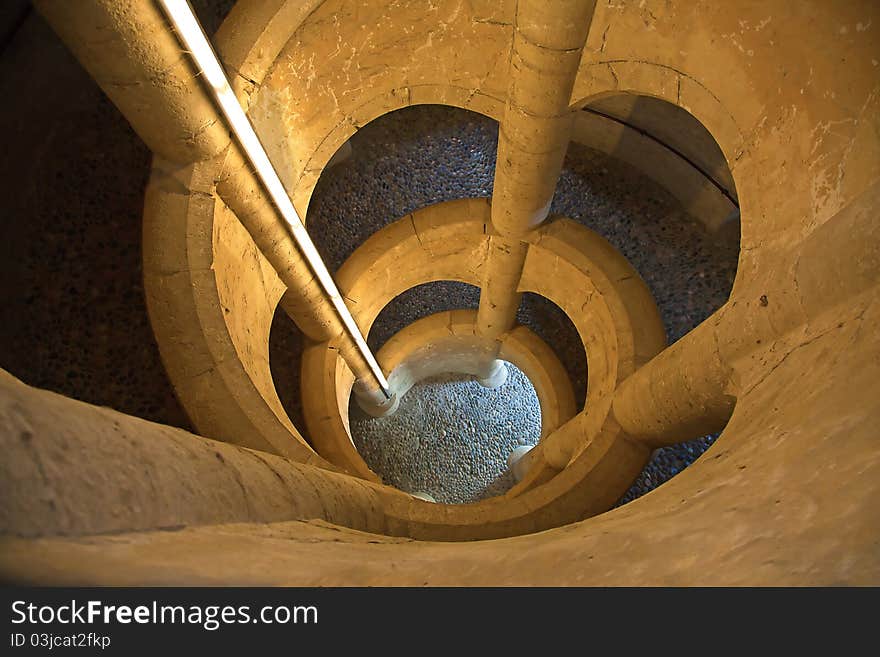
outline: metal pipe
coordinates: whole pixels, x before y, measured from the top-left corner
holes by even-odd
[[[363,339],[353,322],[346,308],[342,318],[336,305],[326,302],[324,284],[333,282],[320,262],[321,280],[295,240],[293,225],[278,218],[280,209],[266,195],[266,186],[255,174],[246,152],[230,138],[229,129],[206,85],[195,83],[191,58],[182,53],[181,43],[170,28],[159,3],[147,0],[34,0],[35,6],[130,123],[151,150],[164,159],[181,165],[208,160],[217,160],[219,174],[215,182],[217,195],[230,207],[289,290],[280,304],[306,336],[315,341],[338,341],[340,352],[362,386],[384,400],[386,381],[369,350],[363,351]],[[304,232],[300,227],[296,231],[301,239]],[[297,216],[293,224],[303,225]],[[315,250],[306,248],[314,258]]]
[[[384,395],[390,399],[388,382],[362,334],[306,229],[257,135],[237,99],[218,59],[210,43],[187,0],[160,0],[160,4],[175,28],[177,34],[193,59],[211,93],[248,160],[287,226],[296,244],[352,340]]]

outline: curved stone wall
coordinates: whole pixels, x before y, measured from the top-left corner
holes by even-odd
[[[316,524],[303,517],[263,524],[246,509],[229,524],[194,526],[174,533],[154,531],[79,539],[62,537],[53,515],[25,540],[12,512],[4,529],[1,567],[6,578],[30,582],[146,583],[171,580],[190,583],[230,582],[345,584],[860,584],[880,582],[876,545],[880,460],[875,437],[880,414],[880,337],[873,328],[879,319],[880,230],[875,219],[880,202],[880,94],[875,33],[880,17],[874,2],[810,3],[805,8],[774,0],[766,2],[598,4],[572,99],[576,107],[622,92],[661,98],[688,111],[708,129],[721,149],[735,184],[742,220],[742,253],[730,301],[699,327],[617,384],[608,419],[582,452],[571,442],[544,461],[558,473],[468,516],[347,476],[332,480],[345,492],[350,481],[371,491],[358,507],[384,521],[350,526],[427,540],[407,541]],[[358,126],[396,107],[419,102],[450,103],[496,115],[505,89],[503,55],[509,45],[513,2],[440,2],[432,13],[406,2],[382,11],[369,2],[317,2],[240,3],[217,44],[234,70],[256,72],[237,83],[266,139],[281,145],[276,156],[301,212],[327,159]],[[629,474],[611,466],[659,444],[725,427],[706,456],[664,487],[619,509],[577,522],[606,505],[602,495]],[[224,355],[216,360],[244,384],[263,358],[236,344],[236,322],[217,314],[220,294],[241,298],[214,278],[197,303],[210,303]],[[41,393],[17,393],[3,417],[5,439],[28,442],[25,410],[39,407]],[[285,424],[254,384],[260,417]],[[517,538],[438,544],[430,539],[491,538],[555,527]],[[296,459],[316,458],[286,427]],[[234,399],[244,423],[256,424],[247,402]],[[189,282],[213,265],[213,259],[183,272]],[[195,302],[183,295],[177,313],[191,312]],[[558,500],[551,513],[536,513],[547,498]],[[260,429],[257,440],[284,449]],[[245,27],[244,16],[267,18]],[[325,521],[350,522],[344,513]]]

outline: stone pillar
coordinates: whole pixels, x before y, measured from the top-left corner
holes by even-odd
[[[632,438],[654,447],[670,445],[720,431],[724,428],[733,411],[735,399],[730,390],[732,370],[718,349],[718,328],[715,322],[709,319],[674,344],[663,351],[619,385],[614,397],[613,414],[623,430]]]
[[[482,379],[491,380],[491,373],[498,370],[496,361],[500,337],[514,326],[521,295],[517,290],[525,261],[528,235],[546,219],[570,138],[574,116],[569,107],[571,94],[595,7],[595,0],[567,0],[549,3],[542,0],[520,0],[517,6],[506,107],[500,125],[491,214],[492,231],[481,292],[476,331],[488,340]]]
[[[376,397],[384,396],[366,361],[347,331],[288,229],[234,142],[210,95],[198,80],[187,56],[156,3],[136,0],[35,0],[34,5],[154,153],[173,163],[184,164],[217,158],[216,192],[236,215],[288,289],[281,305],[307,337],[318,342],[334,341],[363,388]]]

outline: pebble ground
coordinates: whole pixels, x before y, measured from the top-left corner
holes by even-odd
[[[390,417],[373,419],[352,408],[352,430],[361,453],[372,469],[383,474],[386,482],[404,490],[429,492],[438,502],[453,503],[478,500],[503,493],[514,483],[511,472],[498,464],[517,446],[537,444],[540,435],[541,421],[537,397],[528,377],[508,362],[508,382],[491,392],[469,377],[446,375],[430,378],[420,383],[404,396],[396,413]]]

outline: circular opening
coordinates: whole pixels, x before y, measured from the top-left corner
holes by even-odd
[[[619,135],[612,143],[603,145],[606,157],[574,144],[569,152],[563,177],[575,188],[593,187],[601,196],[624,198],[622,208],[599,207],[592,217],[573,206],[559,206],[559,210],[588,223],[622,252],[649,286],[660,310],[669,342],[675,342],[707,318],[728,299],[736,276],[740,246],[739,200],[733,177],[718,143],[698,119],[682,108],[661,99],[635,94],[611,94],[590,102],[578,118],[578,133],[588,136],[598,130]],[[644,469],[616,505],[621,506],[657,488],[692,464],[717,440],[719,433],[656,449]],[[627,177],[615,175],[622,168],[636,167],[648,180],[640,190],[628,189]],[[659,195],[651,191],[662,185]]]
[[[428,492],[437,502],[451,504],[472,502],[503,494],[516,482],[507,464],[508,455],[517,447],[536,445],[541,435],[541,411],[536,391],[524,373],[511,363],[504,362],[508,379],[496,389],[486,389],[470,376],[451,374],[436,376],[417,383],[403,396],[396,412],[386,417],[373,418],[363,413],[352,400],[349,411],[350,426],[353,442],[368,465],[388,484],[412,493]]]
[[[736,271],[739,242],[735,212],[718,226],[702,211],[706,206],[688,200],[684,189],[673,189],[636,157],[640,151],[629,146],[664,148],[663,140],[679,139],[663,152],[696,170],[713,170],[715,177],[706,190],[727,182],[726,171],[716,171],[712,141],[695,129],[701,125],[686,112],[671,110],[658,101],[630,102],[621,140],[612,150],[571,143],[551,211],[581,223],[603,236],[629,260],[650,288],[660,310],[670,343],[675,341],[705,319],[727,300]],[[477,114],[448,107],[417,106],[390,113],[361,128],[352,138],[350,158],[322,172],[308,211],[308,227],[331,269],[336,269],[354,249],[379,228],[413,210],[443,200],[487,195],[492,187],[498,123]],[[441,395],[421,387],[479,384],[455,379],[424,381],[404,396],[399,418],[366,419],[357,407],[351,409],[351,434],[367,463],[390,483],[410,492],[428,492],[441,502],[463,502],[482,497],[491,482],[481,480],[456,497],[442,492],[429,479],[437,476],[437,458],[415,454],[409,457],[424,468],[422,475],[395,475],[388,464],[402,455],[377,453],[384,444],[378,431],[371,443],[368,435],[377,426],[391,432],[391,422],[406,420],[406,405],[422,395]],[[476,287],[443,280],[403,294],[383,309],[367,339],[376,350],[393,334],[425,315],[451,308],[475,308],[479,300]],[[563,353],[567,344],[580,348],[573,326],[565,338],[569,317],[555,318],[551,304],[537,295],[525,295],[518,318],[552,347],[567,370],[580,407],[586,391],[587,367],[584,355]],[[681,471],[711,444],[711,437],[660,450],[622,502],[641,494]],[[611,121],[618,108],[609,102],[582,113],[588,120]],[[426,451],[434,435],[423,427],[414,427],[411,436],[402,441]],[[726,187],[720,201],[736,201],[736,191]],[[513,445],[506,446],[498,462],[506,472],[506,457]],[[576,132],[575,139],[594,145],[587,133]],[[473,434],[491,436],[492,432],[475,425]],[[361,427],[361,419],[374,427]]]

